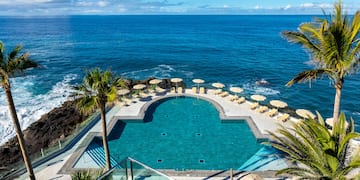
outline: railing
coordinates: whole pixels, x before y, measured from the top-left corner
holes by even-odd
[[[132,179],[130,180],[139,179],[145,179],[168,180],[174,180],[174,179],[150,167],[136,160],[129,157],[121,161],[119,166],[117,166],[104,173],[103,175],[96,179],[99,180],[111,180],[109,179],[125,180]]]
[[[34,168],[55,157],[72,148],[94,125],[99,121],[100,117],[100,113],[96,112],[91,115],[88,119],[78,125],[77,126],[75,131],[70,135],[64,139],[58,142],[57,144],[41,150],[41,152],[31,155],[32,164],[33,168]],[[22,161],[17,165],[12,168],[17,170],[13,171],[12,171],[5,174],[0,174],[0,179],[4,178],[5,179],[11,179],[22,174],[26,172],[26,170]]]

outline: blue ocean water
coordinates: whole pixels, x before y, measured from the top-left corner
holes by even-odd
[[[285,101],[293,108],[304,108],[312,110],[317,110],[325,117],[331,117],[335,90],[326,78],[312,83],[311,88],[306,84],[295,85],[289,88],[284,86],[290,79],[303,70],[312,68],[307,54],[300,46],[291,44],[281,37],[281,30],[296,30],[300,23],[312,21],[313,16],[188,16],[66,16],[44,17],[0,17],[0,38],[9,50],[17,44],[21,43],[26,51],[30,52],[31,58],[40,63],[43,67],[26,71],[26,76],[18,77],[13,79],[13,86],[15,101],[21,122],[24,128],[44,114],[65,101],[70,93],[70,86],[80,82],[84,74],[84,69],[96,67],[108,68],[127,78],[143,79],[152,76],[160,78],[177,77],[182,77],[190,87],[192,78],[201,78],[206,80],[206,87],[216,81],[224,83],[227,87],[234,86],[244,87],[246,96],[255,93],[266,95],[269,99],[280,99]],[[359,75],[354,75],[346,79],[342,95],[341,110],[356,120],[356,131],[360,131],[359,93],[356,89],[360,86]],[[14,134],[5,101],[0,101],[0,137],[4,137],[0,143]],[[265,80],[269,83],[265,85],[256,84],[260,80]],[[5,99],[2,91],[0,99]]]

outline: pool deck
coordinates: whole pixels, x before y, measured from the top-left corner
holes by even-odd
[[[136,102],[132,103],[128,106],[123,106],[115,105],[106,115],[109,134],[111,129],[118,119],[130,119],[137,120],[142,119],[147,108],[152,103],[161,99],[169,97],[180,96],[178,95],[185,96],[198,97],[207,100],[215,105],[215,107],[219,110],[221,119],[223,120],[232,119],[246,119],[257,138],[264,138],[268,137],[267,131],[271,131],[273,132],[278,128],[278,122],[287,126],[287,122],[283,123],[278,121],[276,117],[282,114],[272,117],[267,116],[266,113],[260,113],[255,110],[250,110],[249,106],[252,102],[248,101],[242,104],[238,104],[229,100],[225,97],[221,97],[213,94],[213,89],[208,90],[206,94],[198,94],[192,93],[190,89],[186,89],[184,93],[177,94],[168,92],[161,95],[156,95],[154,94],[145,100],[136,100]],[[89,139],[89,135],[91,137],[100,135],[101,131],[101,126],[100,121],[91,129],[69,150],[62,154],[39,166],[34,169],[37,179],[71,179],[71,176],[67,173],[63,171],[64,167],[73,167],[75,161],[74,157],[81,155],[81,154],[87,146]],[[189,179],[189,176],[176,176],[175,179]],[[27,179],[27,173],[19,177],[21,179]],[[291,117],[289,121],[298,121],[298,119]],[[194,177],[190,179],[204,179],[204,177]],[[212,177],[211,179],[219,179],[216,177]],[[269,177],[269,179],[274,179],[273,177]]]

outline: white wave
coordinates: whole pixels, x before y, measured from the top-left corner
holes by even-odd
[[[26,129],[29,125],[51,110],[59,106],[68,99],[72,92],[70,85],[70,82],[77,77],[74,73],[69,75],[66,75],[62,81],[55,84],[50,91],[45,94],[33,95],[28,89],[34,86],[34,76],[28,76],[15,78],[11,80],[12,86],[12,92],[17,111],[17,113],[22,129]],[[11,137],[15,136],[15,131],[11,120],[5,95],[3,91],[0,94],[0,98],[3,99],[0,103],[0,145],[6,142]]]
[[[183,66],[174,66],[163,64],[161,64],[157,66],[156,67],[138,70],[122,73],[121,75],[125,77],[125,78],[138,79],[145,79],[150,77],[163,78],[170,78],[175,76],[179,76],[188,78],[192,78],[193,76],[193,72],[185,70],[182,70],[187,67]]]
[[[280,94],[280,91],[272,89],[268,87],[265,87],[258,85],[255,83],[253,84],[247,83],[243,85],[243,89],[247,91],[248,92],[250,92],[250,94],[256,94],[269,95],[273,95]]]

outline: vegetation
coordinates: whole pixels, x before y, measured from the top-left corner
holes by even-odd
[[[100,109],[101,116],[102,132],[103,145],[105,154],[106,161],[106,165],[105,170],[111,169],[110,156],[107,139],[106,113],[106,109],[105,108],[107,103],[111,103],[117,100],[117,88],[125,86],[124,79],[116,78],[114,74],[107,70],[103,72],[100,68],[96,68],[92,70],[87,71],[82,84],[75,89],[79,90],[73,95],[77,98],[77,105],[78,109],[82,112],[91,112],[96,109]]]
[[[77,171],[72,174],[71,177],[72,180],[94,180],[99,177],[101,176],[102,172],[103,171],[97,171],[93,172],[88,170],[89,171]]]
[[[359,34],[360,24],[360,11],[357,11],[353,16],[351,22],[349,17],[343,14],[343,9],[341,1],[335,4],[335,15],[330,15],[328,19],[318,19],[313,22],[301,24],[296,32],[290,31],[286,31],[282,32],[283,36],[290,42],[302,45],[310,54],[313,62],[316,66],[316,68],[312,70],[306,70],[300,73],[286,84],[290,86],[295,83],[310,81],[326,75],[332,82],[336,91],[335,95],[333,115],[334,121],[337,121],[339,116],[341,93],[345,77],[357,70],[359,64],[360,48]]]
[[[4,46],[2,42],[0,42],[0,86],[4,89],[8,104],[10,112],[11,118],[12,118],[17,137],[20,148],[25,165],[30,179],[36,179],[32,168],[31,161],[28,155],[24,138],[17,115],[15,105],[12,96],[11,87],[9,78],[14,76],[17,73],[22,73],[25,69],[38,66],[37,64],[29,59],[29,53],[25,53],[21,54],[22,46],[18,45],[7,55],[4,51]]]
[[[291,122],[291,128],[285,128],[282,124],[278,132],[279,134],[273,132],[269,132],[273,139],[268,144],[279,150],[285,154],[285,157],[295,164],[294,166],[283,169],[277,172],[277,175],[282,174],[288,174],[300,177],[300,179],[344,179],[348,178],[350,172],[355,169],[360,167],[360,154],[355,152],[350,152],[350,147],[349,143],[351,139],[360,137],[360,134],[354,132],[354,123],[352,119],[347,125],[345,114],[341,113],[338,121],[334,123],[332,130],[329,130],[326,126],[323,119],[319,113],[318,116],[318,120],[310,118],[309,120],[298,123]],[[359,174],[357,178],[360,178]]]

